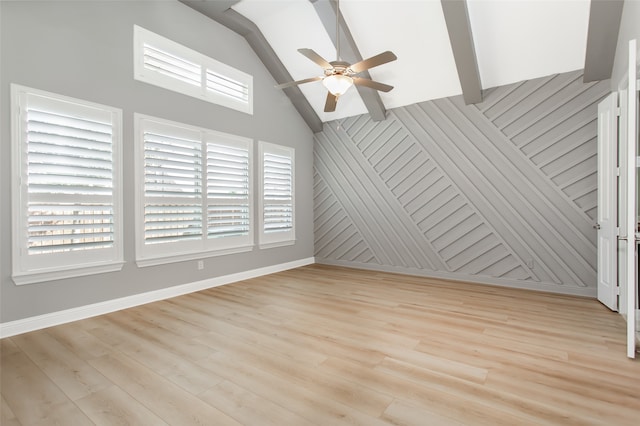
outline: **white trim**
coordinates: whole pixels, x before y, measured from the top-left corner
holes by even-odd
[[[206,251],[182,254],[182,255],[169,254],[165,256],[160,256],[151,258],[137,258],[136,263],[138,267],[146,267],[191,260],[195,260],[225,255],[242,253],[252,251],[255,246],[256,245],[252,244],[247,246],[243,246],[226,249],[211,251]]]
[[[115,261],[106,263],[91,265],[89,264],[77,267],[71,267],[66,269],[46,271],[39,272],[35,271],[25,273],[13,274],[12,278],[16,285],[30,284],[55,280],[71,278],[90,275],[121,271],[125,263],[124,261]]]
[[[97,316],[145,304],[170,298],[211,288],[279,272],[312,264],[316,261],[312,257],[297,260],[213,278],[120,298],[79,307],[4,323],[0,323],[0,339],[53,326]]]
[[[347,267],[348,268],[368,270],[439,279],[461,281],[479,284],[546,292],[560,294],[594,298],[596,297],[596,287],[584,287],[525,281],[487,277],[472,276],[464,274],[436,271],[424,269],[412,269],[401,267],[367,264],[355,262],[316,258],[316,263],[320,264]]]
[[[265,249],[274,248],[293,245],[297,242],[294,238],[293,240],[289,240],[277,242],[267,243],[260,244],[259,247],[261,249]]]

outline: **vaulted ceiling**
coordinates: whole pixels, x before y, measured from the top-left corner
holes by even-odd
[[[371,79],[395,86],[391,92],[383,93],[367,88],[352,88],[340,97],[335,113],[323,112],[327,91],[319,81],[284,90],[314,132],[321,130],[323,122],[366,113],[378,120],[383,120],[387,109],[439,98],[463,94],[467,103],[480,102],[483,89],[562,72],[585,69],[585,79],[593,81],[610,77],[623,0],[341,0],[339,4],[340,18],[339,33],[341,59],[352,63],[388,50],[394,51],[398,60],[369,70]],[[336,0],[180,0],[188,5],[244,36],[279,83],[322,75],[322,69],[296,50],[309,47],[329,61],[336,60]]]

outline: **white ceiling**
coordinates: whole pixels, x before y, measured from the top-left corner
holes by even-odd
[[[584,68],[590,0],[467,0],[469,17],[482,87],[488,88],[552,74]],[[390,93],[379,93],[385,107],[389,109],[424,101],[462,94],[440,0],[340,0],[340,8],[363,58],[367,58],[387,50],[393,51],[399,60],[370,70],[372,79],[395,86]],[[299,53],[298,48],[311,48],[329,61],[336,59],[336,50],[310,0],[243,0],[232,7],[238,12],[254,22],[295,80],[322,75],[320,67]],[[356,90],[352,88],[340,98],[336,111],[332,113],[323,112],[327,92],[320,81],[298,86],[323,122],[366,113],[366,109]]]

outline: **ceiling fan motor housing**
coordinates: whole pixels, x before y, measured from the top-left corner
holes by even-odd
[[[354,74],[349,68],[350,64],[346,62],[342,61],[333,61],[329,63],[332,65],[332,68],[328,68],[324,70],[325,76],[328,76],[338,74],[350,76]]]

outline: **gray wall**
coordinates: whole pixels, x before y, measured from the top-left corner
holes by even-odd
[[[392,110],[384,122],[373,122],[366,115],[326,124],[323,131],[315,135],[315,182],[314,201],[315,253],[317,262],[587,295],[595,295],[596,275],[596,234],[593,228],[596,216],[596,131],[597,103],[609,91],[609,81],[583,84],[581,72],[577,71],[519,83],[486,91],[483,103],[466,106],[460,96],[422,103]]]
[[[78,1],[8,2],[3,0],[0,4],[1,51],[0,100],[1,143],[0,148],[0,322],[6,322],[228,274],[305,258],[313,256],[312,193],[312,134],[283,93],[272,86],[276,84],[243,38],[186,6],[174,1],[82,2]],[[255,249],[250,253],[208,258],[202,271],[197,270],[195,261],[139,269],[134,262],[133,112],[147,114],[296,148],[297,243],[293,246],[263,250]],[[10,155],[9,97],[10,82],[120,108],[124,118],[124,197],[125,265],[122,272],[18,286],[11,281]],[[133,80],[133,27],[134,23],[253,75],[255,91],[254,116],[248,115]]]
[[[620,26],[612,76],[610,80],[611,84],[611,91],[615,91],[621,88],[626,88],[626,75],[628,68],[628,41],[632,39],[637,39],[637,46],[640,47],[640,1],[636,0],[626,0],[624,3]]]

